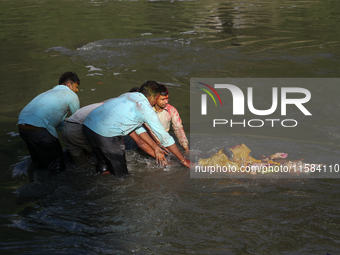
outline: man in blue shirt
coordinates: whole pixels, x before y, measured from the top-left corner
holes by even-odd
[[[80,82],[78,76],[72,72],[67,72],[62,74],[59,80],[59,84],[52,89],[38,95],[28,104],[24,108],[19,115],[18,126],[20,135],[25,142],[28,149],[31,155],[31,159],[38,169],[48,169],[54,172],[59,172],[65,170],[65,164],[63,158],[63,152],[58,137],[56,129],[63,121],[69,112],[72,114],[79,109],[79,99],[76,94]]]
[[[158,90],[159,86],[157,82],[153,81],[148,81],[140,87],[140,92],[125,93],[118,97],[109,100],[99,107],[95,109],[88,115],[83,124],[83,132],[98,160],[97,171],[102,173],[108,171],[118,177],[126,177],[128,173],[125,156],[125,149],[123,137],[135,130],[138,135],[146,131],[141,125],[146,122],[159,139],[162,145],[167,148],[186,166],[190,168],[190,161],[185,158],[178,149],[173,138],[167,133],[158,118],[152,107],[155,103],[159,94]]]
[[[88,142],[83,133],[83,123],[86,118],[89,114],[92,111],[103,104],[103,102],[89,105],[79,109],[74,114],[69,117],[65,119],[65,123],[62,128],[62,138],[64,142],[66,150],[70,153],[73,163],[81,165],[87,162],[88,157],[87,153],[91,152],[92,150]],[[163,152],[161,149],[151,137],[146,132],[139,135],[137,135],[135,131],[134,131],[129,134],[129,137],[133,139],[137,146],[139,147],[151,156],[156,158],[156,162],[161,165],[165,165],[167,163]]]

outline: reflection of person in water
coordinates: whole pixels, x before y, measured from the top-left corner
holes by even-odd
[[[48,169],[54,172],[59,172],[65,170],[65,165],[63,159],[63,153],[61,145],[60,145],[56,128],[62,123],[69,111],[72,114],[79,109],[79,97],[74,93],[78,92],[78,87],[80,82],[78,77],[75,73],[67,72],[62,74],[59,80],[59,84],[52,89],[41,94],[36,97],[23,109],[19,115],[18,126],[20,135],[25,142],[28,149],[31,155],[31,158],[36,167],[42,169]]]
[[[144,123],[147,123],[155,133],[160,140],[163,146],[170,150],[185,166],[190,167],[190,161],[185,158],[178,149],[172,137],[166,132],[152,108],[156,101],[159,94],[158,89],[159,84],[153,81],[148,81],[141,86],[140,93],[136,92],[132,93],[126,93],[116,98],[111,99],[107,101],[101,106],[92,111],[87,117],[83,124],[83,132],[98,160],[98,164],[97,169],[101,172],[107,171],[119,177],[126,177],[128,173],[125,156],[125,148],[122,136],[126,135],[135,130],[138,135],[146,131],[140,126]],[[166,161],[163,153],[163,158],[159,159],[162,163]]]

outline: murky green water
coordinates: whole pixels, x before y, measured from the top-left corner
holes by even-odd
[[[169,85],[171,103],[178,109],[188,133],[190,122],[189,82],[192,77],[217,78],[339,78],[339,3],[334,1],[254,1],[89,1],[35,1],[31,0],[13,1],[0,0],[0,104],[1,142],[0,166],[1,170],[0,248],[2,254],[250,254],[339,254],[339,183],[337,179],[282,180],[190,179],[189,171],[172,158],[173,164],[165,169],[156,167],[151,159],[135,150],[128,153],[130,177],[123,181],[95,174],[92,166],[85,168],[69,168],[66,172],[56,176],[39,174],[40,181],[29,183],[27,176],[18,174],[13,167],[29,155],[24,143],[17,134],[16,122],[19,112],[33,97],[57,84],[60,74],[66,71],[76,71],[81,81],[79,96],[82,106],[114,97],[150,79]],[[311,87],[313,104],[310,108],[314,116],[306,122],[305,132],[280,133],[260,132],[256,137],[241,131],[233,131],[229,139],[234,142],[244,142],[257,153],[268,153],[274,145],[274,150],[291,150],[294,156],[307,158],[311,155],[320,155],[317,159],[336,164],[339,157],[339,118],[338,85]],[[264,95],[271,92],[261,88]]]

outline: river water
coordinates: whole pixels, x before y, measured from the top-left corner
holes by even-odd
[[[93,165],[79,168],[69,165],[66,172],[56,175],[38,172],[33,183],[22,170],[29,154],[17,131],[16,123],[19,112],[33,97],[57,85],[60,74],[66,71],[76,71],[81,81],[78,95],[83,106],[117,96],[150,79],[168,85],[171,103],[179,110],[186,132],[190,132],[190,78],[338,78],[340,55],[339,13],[340,3],[328,0],[302,1],[279,0],[275,2],[250,0],[240,1],[96,1],[84,0],[56,1],[32,0],[10,1],[0,0],[0,75],[1,169],[0,246],[1,254],[330,254],[340,254],[339,190],[340,184],[338,178],[324,179],[234,179],[195,179],[175,158],[170,158],[172,165],[165,168],[157,167],[152,159],[138,151],[127,151],[130,176],[123,180],[95,174]],[[229,142],[234,144],[245,143],[258,155],[284,150],[294,157],[330,164],[340,164],[338,98],[339,90],[337,82],[321,84],[308,87],[313,94],[308,108],[314,115],[302,122],[302,129],[292,131],[260,129],[253,133],[233,129],[224,141],[212,141],[202,153],[212,154]],[[257,107],[267,109],[268,103],[259,101]],[[270,94],[271,90],[265,87],[260,92],[264,95]]]

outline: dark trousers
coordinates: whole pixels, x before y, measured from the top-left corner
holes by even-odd
[[[25,124],[19,124],[18,127],[20,136],[24,140],[29,151],[31,156],[32,161],[38,169],[47,169],[53,172],[60,172],[65,170],[65,165],[63,157],[63,151],[58,139],[51,134],[47,129],[33,126]]]
[[[83,125],[83,132],[91,147],[98,161],[98,164],[101,165],[105,164],[110,173],[118,177],[126,177],[129,175],[126,162],[124,141],[122,136],[108,137],[104,137],[96,133],[87,127],[88,126]],[[97,171],[101,171],[97,165]]]

